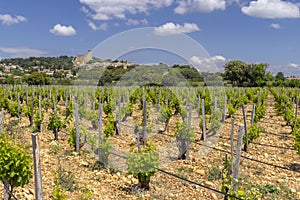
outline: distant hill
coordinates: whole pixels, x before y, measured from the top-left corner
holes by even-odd
[[[80,55],[76,57],[68,56],[50,57],[37,57],[4,59],[0,61],[0,84],[46,84],[33,80],[40,76],[36,73],[40,73],[44,78],[48,84],[74,84],[75,81],[81,80],[86,83],[93,81],[94,84],[101,86],[111,86],[116,84],[122,78],[126,75],[127,79],[130,73],[131,80],[139,79],[146,80],[145,84],[154,84],[171,85],[176,84],[176,80],[173,78],[179,75],[171,75],[176,71],[185,81],[194,86],[198,86],[203,83],[203,79],[199,72],[194,68],[187,65],[182,66],[178,65],[171,66],[163,65],[137,65],[128,61],[110,60],[103,60],[95,58],[89,59],[82,63],[78,64]],[[153,77],[155,75],[162,80],[156,82],[149,81],[149,77]],[[164,70],[164,75],[157,76],[159,71]],[[170,74],[166,73],[169,67],[173,72]],[[149,69],[141,71],[142,67],[150,68]],[[76,65],[76,58],[78,62]]]

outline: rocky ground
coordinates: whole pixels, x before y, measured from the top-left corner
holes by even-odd
[[[68,191],[65,191],[66,199],[189,199],[224,199],[223,195],[166,174],[158,171],[151,179],[150,191],[138,191],[136,187],[137,181],[133,176],[126,173],[120,165],[114,169],[97,165],[95,158],[84,146],[80,153],[73,152],[67,141],[66,133],[61,132],[59,142],[53,141],[53,134],[45,129],[39,136],[43,182],[43,199],[52,199],[55,186],[54,182],[58,175]],[[300,199],[300,156],[293,148],[294,140],[289,127],[284,126],[285,122],[281,116],[276,116],[273,97],[269,96],[267,102],[267,110],[266,115],[258,124],[264,128],[263,132],[255,142],[250,144],[248,153],[243,152],[239,171],[240,185],[246,191],[260,191],[261,195],[258,199]],[[162,159],[160,168],[178,176],[221,191],[221,180],[220,176],[226,152],[230,152],[231,119],[227,118],[220,135],[209,136],[209,142],[203,143],[200,139],[199,130],[195,131],[197,135],[196,141],[192,143],[188,160]],[[160,151],[170,150],[172,155],[176,158],[173,147],[167,146],[174,143],[174,136],[175,119],[171,120],[169,132],[162,134],[156,134],[150,137],[151,142],[157,145]],[[129,143],[134,143],[135,138],[128,132],[132,131],[132,127],[125,127],[126,123],[122,128],[122,136],[115,136],[112,140],[116,148],[126,149]],[[22,188],[17,188],[15,194],[18,199],[34,199],[34,184],[32,178],[29,184]],[[28,119],[23,117],[20,127],[15,129],[30,146],[31,144],[31,129],[28,125]],[[242,113],[240,109],[234,117],[235,123],[235,145],[237,137],[238,125],[243,123]],[[246,105],[248,122],[249,124],[252,105]],[[6,124],[10,116],[6,116]],[[137,116],[132,116],[130,120]]]

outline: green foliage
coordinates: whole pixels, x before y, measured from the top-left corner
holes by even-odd
[[[43,113],[41,117],[40,117],[38,113],[35,114],[34,123],[35,127],[34,128],[34,132],[40,132],[41,130],[42,123],[43,119]]]
[[[294,111],[290,108],[287,108],[286,112],[285,112],[283,117],[285,118],[283,119],[289,123],[292,123],[294,121],[295,117]]]
[[[28,106],[24,106],[24,108],[23,108],[25,116],[30,118],[31,117],[33,116],[33,110],[31,106],[29,104]]]
[[[196,136],[193,130],[193,129],[194,128],[188,127],[187,123],[183,122],[184,123],[177,122],[176,126],[176,130],[175,134],[178,138],[192,142],[194,141]]]
[[[113,108],[112,110],[112,106],[109,102],[108,104],[104,104],[103,106],[103,110],[106,115],[111,114],[112,114]]]
[[[232,116],[236,113],[237,109],[231,104],[230,104],[228,105],[227,106],[229,115]]]
[[[74,111],[73,107],[73,103],[70,101],[68,101],[68,105],[67,105],[65,113],[66,117],[66,119],[69,119],[69,117],[71,121],[72,120]]]
[[[211,124],[211,129],[216,130],[220,129],[221,125],[222,112],[219,110],[216,111],[211,114],[210,126]]]
[[[219,168],[218,166],[214,165],[213,167],[209,169],[208,174],[208,179],[209,181],[218,180],[222,178],[222,172]]]
[[[68,137],[68,143],[73,150],[77,149],[76,148],[76,127],[72,127],[74,128],[70,129]]]
[[[159,155],[157,151],[156,150],[155,146],[151,145],[148,142],[147,145],[145,149],[141,149],[139,153],[135,151],[131,151],[128,155],[126,162],[128,166],[128,172],[129,174],[133,174],[134,177],[138,179],[140,184],[141,184],[141,187],[145,189],[149,189],[149,184],[151,176],[152,176],[156,173],[160,163],[159,162]]]
[[[99,141],[98,148],[100,159],[100,162],[104,164],[107,164],[108,162],[108,157],[112,149],[112,144],[108,138],[106,137],[103,138]]]
[[[58,135],[57,135],[59,131],[61,128],[65,128],[66,126],[62,121],[60,117],[55,113],[52,113],[50,117],[48,127],[47,125],[48,130],[54,131],[53,132],[55,136],[55,140],[58,140]]]
[[[15,117],[18,116],[19,112],[18,114],[18,103],[16,102],[12,102],[8,104],[9,111],[11,115],[11,117]]]
[[[53,195],[52,199],[55,200],[66,200],[66,196],[64,191],[61,187],[60,183],[58,179],[58,176],[55,181],[55,187],[52,194]]]
[[[273,194],[279,194],[279,192],[280,192],[278,187],[275,185],[269,184],[264,185],[257,188],[259,188],[259,192],[264,196],[265,196],[270,193]]]
[[[106,120],[104,124],[105,126],[104,131],[103,131],[106,136],[106,137],[113,136],[114,134],[114,118],[112,114],[108,114],[107,120]]]
[[[53,113],[52,113],[50,117],[48,127],[47,126],[48,130],[56,131],[55,130],[65,127],[65,126],[62,121],[60,117],[57,114]]]
[[[262,131],[262,127],[258,127],[257,124],[253,124],[248,130],[248,142],[251,143],[260,136],[260,132]],[[243,139],[245,145],[246,142],[246,137],[244,134]]]
[[[180,65],[175,65],[171,67],[175,69],[179,71],[177,72],[180,72],[185,79],[191,82],[200,82],[204,81],[200,74],[196,69],[197,68],[191,67],[188,65],[178,66]]]
[[[130,101],[128,104],[122,107],[121,108],[121,115],[123,119],[122,120],[123,122],[126,118],[126,117],[131,115],[133,111],[133,105]]]
[[[258,87],[264,86],[266,85],[266,81],[269,81],[269,75],[271,74],[266,73],[266,71],[267,65],[263,63],[257,64],[248,64],[238,60],[232,60],[234,61],[230,61],[224,66],[225,68],[224,79],[227,80],[231,81],[231,82],[234,86],[255,87],[260,86]]]
[[[171,120],[172,114],[172,110],[170,106],[161,105],[160,110],[160,112],[158,118],[159,121],[165,123],[165,132],[167,129],[168,125],[170,118]]]
[[[203,128],[203,118],[201,116],[199,119],[199,126],[202,132]]]
[[[294,132],[295,141],[295,145],[294,146],[300,156],[300,134],[299,130],[296,132]]]
[[[25,77],[24,80],[28,85],[48,85],[50,84],[50,80],[48,76],[44,73],[34,72],[28,76]]]
[[[225,80],[229,80],[230,81],[236,86],[242,86],[244,82],[247,82],[248,80],[247,75],[248,77],[248,71],[249,69],[247,64],[241,61],[235,60],[229,62],[224,66],[225,70],[224,76]]]
[[[2,137],[0,137],[0,181],[7,181],[12,190],[16,187],[22,187],[27,184],[29,183],[29,181],[32,177],[32,171],[31,167],[32,163],[32,158],[26,153],[28,153],[22,146],[13,144],[9,139]]]
[[[264,104],[261,104],[263,105],[258,105],[260,106],[256,107],[254,118],[254,123],[256,123],[265,116],[266,112],[266,109]]]
[[[73,173],[70,172],[65,170],[61,165],[59,165],[58,172],[58,180],[60,185],[64,190],[72,192],[75,190],[76,190],[76,186]]]
[[[49,150],[50,148],[49,154],[53,155],[57,155],[59,151],[63,149],[63,147],[56,141],[50,145]]]
[[[88,200],[92,199],[93,195],[92,191],[86,188],[84,189],[83,189],[82,193],[83,191],[83,193],[81,197],[80,196],[80,200]]]

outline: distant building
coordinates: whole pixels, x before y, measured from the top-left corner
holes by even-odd
[[[72,62],[73,62],[74,66],[78,67],[82,65],[84,65],[92,59],[92,51],[90,50],[88,50],[87,54],[83,55],[81,55],[77,54],[75,58]]]

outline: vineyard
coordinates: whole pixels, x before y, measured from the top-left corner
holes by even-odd
[[[3,184],[0,195],[7,199],[166,199],[300,199],[300,129],[299,104],[300,94],[297,89],[277,88],[176,87],[95,87],[73,86],[43,86],[1,85],[0,93],[0,179]]]

